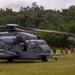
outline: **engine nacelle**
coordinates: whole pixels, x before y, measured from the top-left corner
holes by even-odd
[[[17,43],[21,43],[25,41],[25,38],[22,36],[18,36],[20,35],[16,36],[16,41]]]
[[[1,38],[0,36],[0,41],[5,43],[10,44],[19,43],[24,42],[24,38],[21,36],[2,36]]]

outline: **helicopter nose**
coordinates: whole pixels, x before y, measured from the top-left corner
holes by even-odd
[[[39,46],[39,50],[40,49],[39,51],[42,53],[42,52],[47,53],[51,53],[51,51],[50,47],[46,46]]]

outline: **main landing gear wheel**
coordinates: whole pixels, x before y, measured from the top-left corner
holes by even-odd
[[[42,54],[41,59],[43,62],[48,62],[47,58],[45,58],[47,57],[43,55]]]
[[[7,59],[8,62],[13,62],[13,59],[9,58],[11,59]]]

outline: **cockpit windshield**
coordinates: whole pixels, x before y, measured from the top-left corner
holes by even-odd
[[[35,45],[38,45],[36,46],[41,45],[47,45],[47,43],[46,42],[42,40],[43,41],[39,40],[41,41],[31,41],[35,43]]]
[[[35,42],[37,46],[38,45],[46,45],[46,42],[42,41],[40,42]]]

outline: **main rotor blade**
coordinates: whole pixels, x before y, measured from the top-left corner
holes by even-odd
[[[19,28],[15,27],[15,30],[25,32],[26,30]]]
[[[6,31],[6,26],[0,25],[0,32]]]
[[[75,34],[67,32],[61,31],[49,30],[45,30],[32,28],[28,28],[20,27],[19,29],[17,24],[7,24],[7,26],[1,26],[0,24],[0,28],[3,28],[10,27],[8,28],[12,29],[12,27],[16,30],[25,32],[25,31],[29,30],[32,31],[30,30],[34,31],[45,32],[53,33],[60,34],[72,35],[75,35]]]
[[[6,26],[1,26],[0,24],[0,28],[6,28]]]
[[[61,31],[57,31],[51,30],[47,30],[35,29],[31,29],[35,31],[46,32],[52,33],[61,34],[71,35],[75,35],[75,34],[67,32]]]
[[[75,35],[75,34],[67,32],[61,31],[48,30],[37,29],[31,28],[26,28],[24,29],[18,28],[15,29],[21,31],[25,32],[27,30],[35,31],[44,32],[54,33],[58,34],[62,34],[71,35]]]

